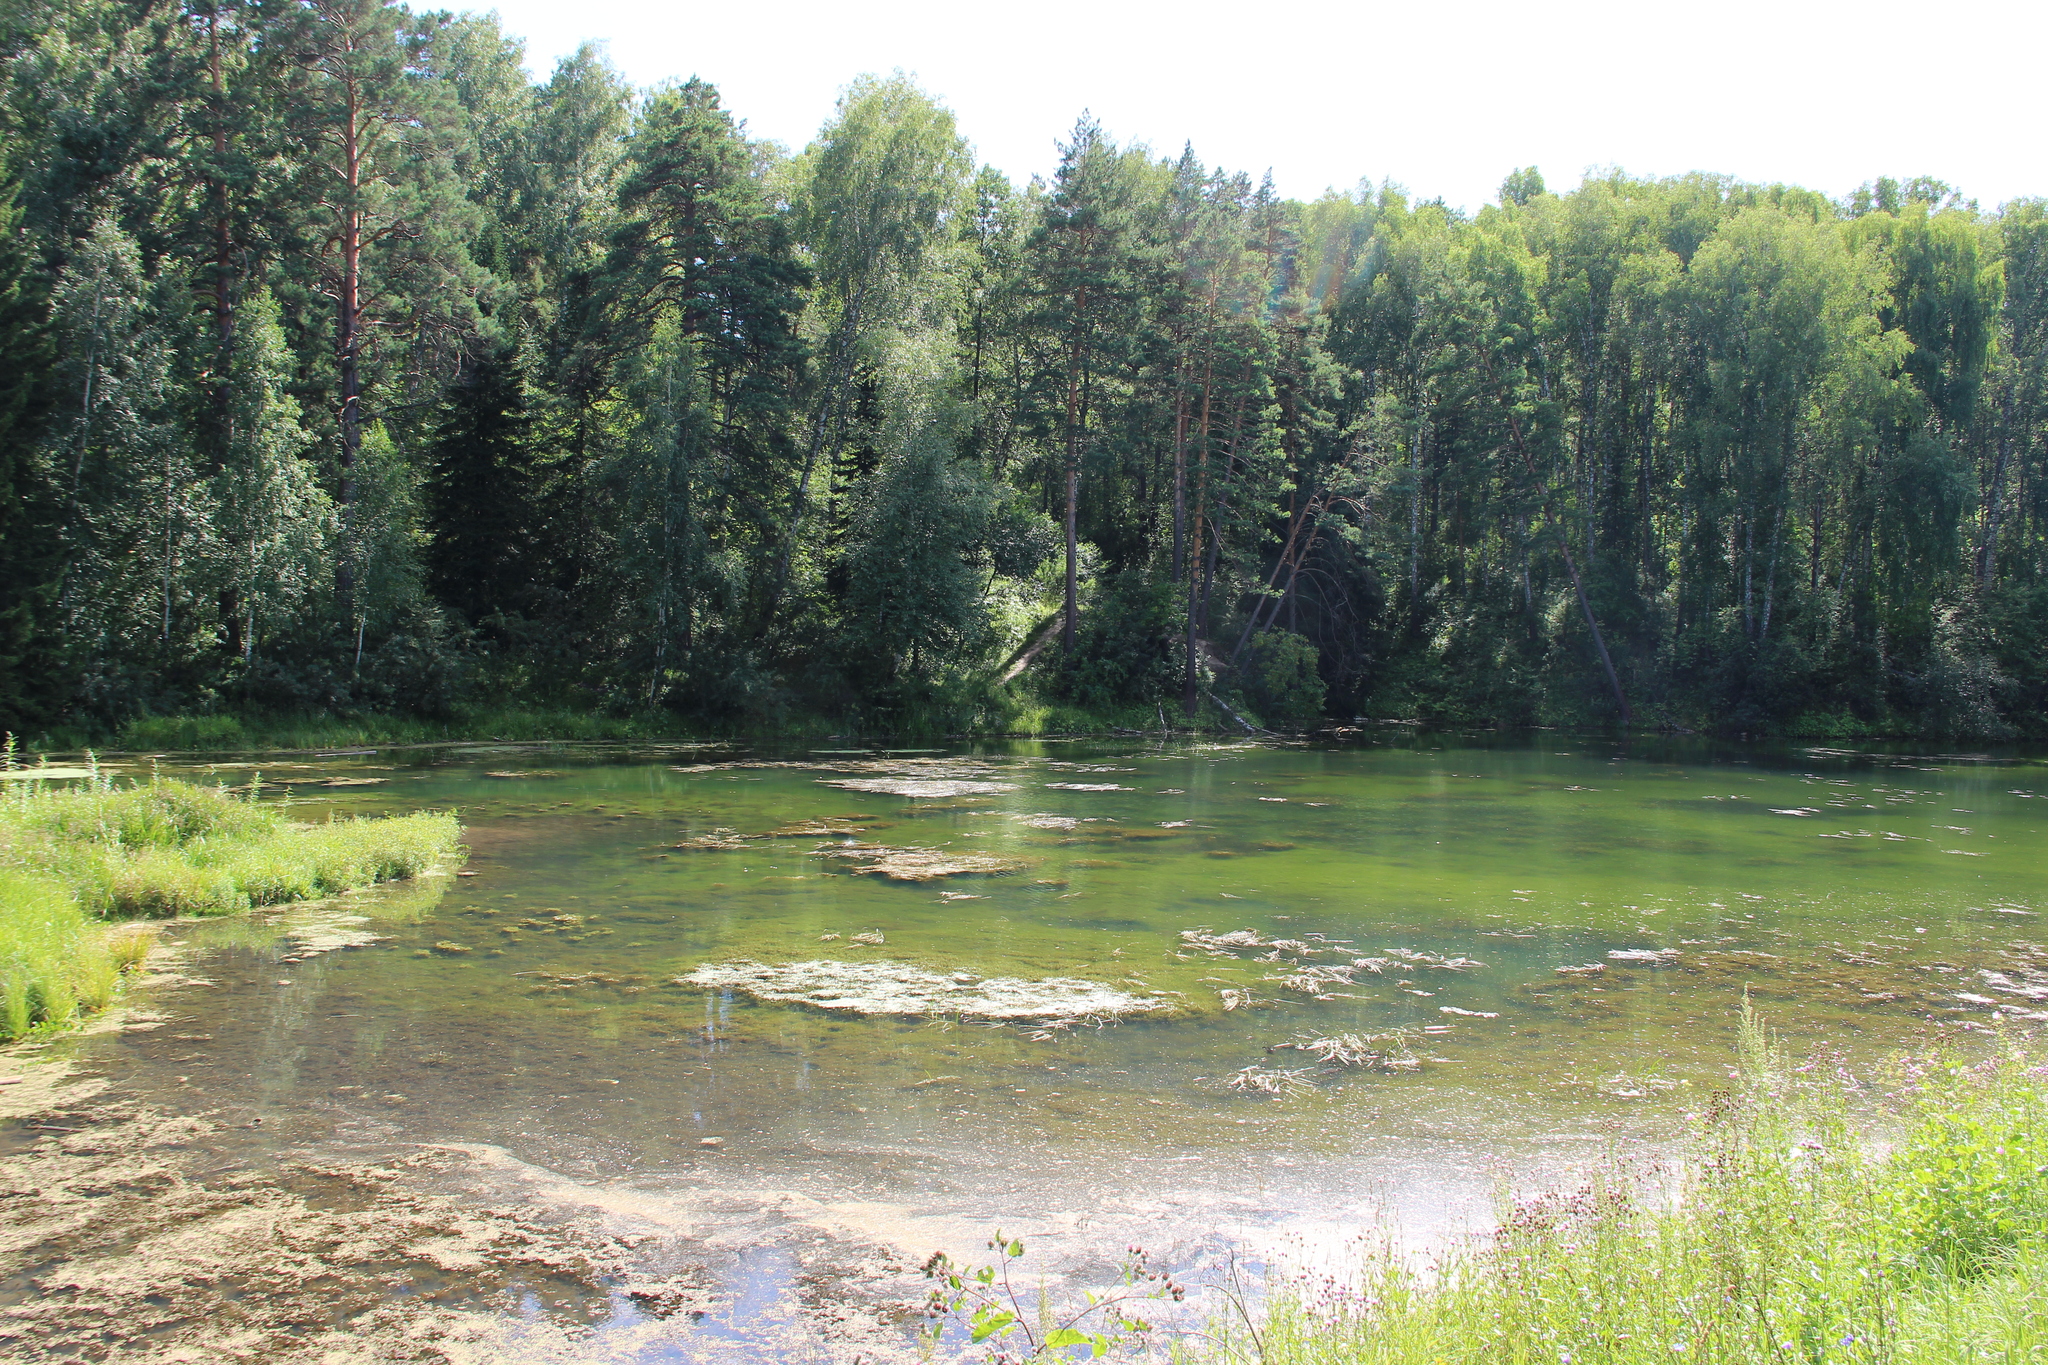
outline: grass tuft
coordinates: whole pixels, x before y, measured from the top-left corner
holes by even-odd
[[[453,815],[436,812],[305,825],[287,820],[285,810],[227,790],[162,779],[122,787],[96,775],[78,787],[33,778],[11,778],[0,793],[0,1042],[43,1027],[60,1027],[107,1006],[124,975],[144,959],[154,932],[146,926],[115,921],[218,914],[327,895],[417,874],[453,856],[461,828]]]
[[[13,1039],[43,1025],[61,1026],[105,1005],[119,980],[119,957],[60,882],[15,871],[0,871],[0,1039]]]

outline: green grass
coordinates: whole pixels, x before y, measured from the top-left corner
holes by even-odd
[[[336,893],[422,872],[453,855],[461,828],[452,814],[436,813],[307,824],[290,822],[285,807],[243,799],[231,791],[163,779],[123,786],[96,776],[77,786],[15,777],[0,785],[0,1041],[42,1026],[62,1026],[108,1004],[124,971],[147,953],[149,930],[121,921],[226,913]]]
[[[112,929],[85,913],[61,882],[12,870],[0,870],[0,1041],[19,1037],[41,1026],[65,1026],[105,1007],[115,994],[123,971],[136,965],[147,951],[151,935]]]
[[[1751,1020],[1745,1024],[1746,1081],[1700,1114],[1694,1149],[1671,1171],[1607,1170],[1577,1190],[1509,1201],[1493,1234],[1419,1265],[1389,1249],[1364,1257],[1348,1278],[1290,1282],[1260,1307],[1234,1295],[1236,1311],[1183,1353],[1205,1365],[1621,1365],[1791,1362],[1812,1365],[1947,1365],[2048,1361],[2048,1071],[2012,1048],[1982,1065],[1941,1064],[1920,1070],[1900,1103],[1898,1141],[1878,1150],[1846,1120],[1842,1091],[1797,1082]]]

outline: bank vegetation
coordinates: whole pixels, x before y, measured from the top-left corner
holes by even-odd
[[[1608,1167],[1579,1188],[1510,1198],[1494,1233],[1423,1266],[1388,1249],[1332,1276],[1292,1281],[1257,1309],[1241,1296],[1193,1354],[1203,1362],[1270,1365],[1765,1365],[1781,1361],[1811,1365],[2018,1365],[2048,1359],[2048,1065],[2010,1045],[1982,1062],[1938,1061],[1905,1067],[1889,1118],[1864,1089],[1789,1068],[1753,1021],[1745,1029],[1745,1080],[1705,1106],[1693,1141],[1664,1169]]]

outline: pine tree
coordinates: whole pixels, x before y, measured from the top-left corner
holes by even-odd
[[[291,137],[304,168],[303,214],[321,242],[318,289],[332,302],[336,481],[341,523],[335,578],[341,613],[362,623],[353,598],[364,544],[385,529],[358,524],[357,462],[368,426],[379,419],[378,389],[385,376],[380,357],[400,356],[416,364],[453,353],[482,326],[477,303],[490,284],[467,250],[478,221],[457,174],[457,154],[467,142],[463,117],[449,82],[438,78],[433,59],[448,16],[416,16],[389,0],[314,0],[296,13],[301,31],[276,38],[299,43],[305,83],[293,93]]]
[[[424,494],[432,539],[427,562],[429,588],[438,599],[473,623],[520,612],[530,601],[533,586],[531,556],[536,542],[537,484],[528,442],[527,404],[517,353],[507,348],[482,357],[450,391],[431,445],[431,466]]]
[[[777,608],[787,521],[781,514],[798,482],[794,410],[806,352],[795,328],[809,274],[797,260],[786,221],[775,212],[754,172],[752,152],[712,86],[695,80],[651,98],[633,139],[619,196],[622,216],[606,271],[614,352],[631,356],[625,373],[639,376],[640,432],[611,466],[616,482],[630,489],[621,530],[626,599],[647,609],[632,613],[633,656],[647,658],[658,698],[673,660],[706,642],[692,619],[682,562],[703,553],[723,559],[720,611],[728,649],[742,653],[786,626]]]
[[[1075,643],[1078,602],[1078,507],[1082,457],[1101,418],[1096,387],[1122,337],[1135,299],[1131,272],[1130,189],[1122,160],[1097,121],[1085,112],[1062,149],[1062,159],[1029,249],[1041,305],[1034,320],[1058,350],[1056,385],[1061,409],[1056,420],[1063,457],[1061,471],[1066,543],[1066,570],[1062,633],[1063,647],[1071,651]]]

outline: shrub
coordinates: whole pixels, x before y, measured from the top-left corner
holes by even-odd
[[[43,833],[57,844],[85,844],[132,849],[181,848],[201,839],[251,839],[275,833],[283,818],[277,810],[238,800],[226,792],[177,781],[162,780],[127,788],[101,787],[46,791],[19,805],[15,818],[22,828]]]
[[[1746,1022],[1744,1084],[1714,1097],[1696,1117],[1693,1145],[1670,1171],[1607,1164],[1576,1189],[1508,1201],[1494,1233],[1418,1267],[1388,1245],[1358,1261],[1349,1279],[1320,1275],[1280,1286],[1261,1310],[1233,1286],[1233,1319],[1212,1323],[1205,1348],[1184,1353],[1192,1360],[1293,1365],[1494,1365],[1500,1362],[1599,1362],[1603,1365],[1798,1361],[1816,1365],[1932,1365],[1963,1361],[2038,1361],[2048,1357],[2048,1102],[2042,1069],[2016,1051],[1973,1068],[1937,1067],[1937,1082],[1906,1098],[1905,1139],[1887,1154],[1850,1129],[1841,1092],[1828,1083],[1797,1085],[1752,1022]]]
[[[306,825],[288,823],[281,808],[241,799],[233,792],[168,779],[124,788],[97,783],[83,789],[19,791],[0,814],[0,830],[14,862],[66,884],[85,912],[106,916],[165,917],[228,912],[296,900],[417,874],[452,853],[461,827],[452,815],[431,813]]]
[[[1290,631],[1277,629],[1262,631],[1252,643],[1240,672],[1241,684],[1247,703],[1270,725],[1287,728],[1304,728],[1316,723],[1323,715],[1326,687],[1318,669],[1318,649],[1305,637]]]
[[[0,870],[0,1040],[12,1040],[41,1025],[62,1025],[105,1005],[115,989],[122,961],[137,956],[107,942],[81,911],[75,900],[57,880]]]
[[[2006,1263],[2027,1244],[2048,1239],[2048,1098],[2037,1088],[2015,1085],[2004,1087],[1998,1104],[1984,1104],[1961,1079],[1950,1078],[1920,1104],[1921,1119],[1898,1149],[1893,1161],[1890,1197],[1900,1210],[1895,1222],[1904,1258],[1958,1277],[1975,1277]]]
[[[247,737],[239,720],[229,716],[212,715],[208,716],[148,716],[135,718],[122,729],[119,741],[120,747],[129,750],[215,750],[240,748],[247,744]]]
[[[1061,698],[1086,708],[1105,710],[1128,704],[1152,704],[1176,693],[1181,682],[1181,668],[1177,650],[1182,622],[1174,586],[1132,570],[1110,575],[1077,624],[1075,649],[1061,661],[1056,687]]]

